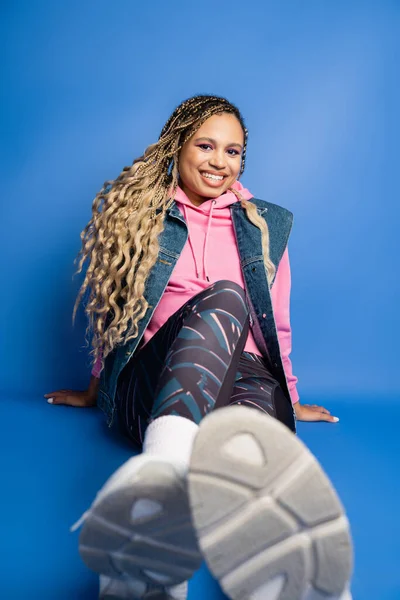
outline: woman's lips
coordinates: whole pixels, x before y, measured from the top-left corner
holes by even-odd
[[[212,187],[220,187],[223,183],[225,180],[227,176],[225,175],[217,175],[204,171],[200,173],[202,178],[207,184],[208,185]]]

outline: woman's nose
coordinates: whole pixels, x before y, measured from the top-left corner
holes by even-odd
[[[225,157],[223,153],[215,152],[212,155],[209,160],[210,166],[213,166],[221,169],[225,167]]]

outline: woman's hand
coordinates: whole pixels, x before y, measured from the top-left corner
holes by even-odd
[[[51,393],[45,394],[44,397],[48,399],[48,403],[55,404],[68,405],[76,407],[91,407],[96,406],[96,397],[93,393],[88,390],[84,391],[64,390],[60,390]]]
[[[340,420],[336,417],[333,417],[328,410],[323,407],[316,405],[300,404],[300,402],[294,403],[294,409],[296,414],[297,420],[302,421],[324,421],[336,423]]]

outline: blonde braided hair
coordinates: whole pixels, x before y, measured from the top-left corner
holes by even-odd
[[[235,115],[242,127],[244,135],[244,146],[241,159],[240,176],[244,171],[245,164],[248,132],[238,109],[224,98],[213,96],[196,96],[185,101],[178,106],[165,124],[157,142],[147,147],[143,155],[135,160],[131,166],[125,167],[115,180],[106,181],[102,189],[96,196],[92,205],[92,217],[80,235],[82,246],[73,264],[79,261],[76,273],[80,273],[84,262],[90,257],[90,261],[73,309],[73,324],[78,306],[84,295],[89,291],[89,297],[85,305],[85,312],[88,318],[86,337],[92,332],[91,352],[93,363],[102,355],[102,368],[107,355],[119,344],[124,344],[138,336],[138,324],[145,314],[149,304],[144,297],[145,286],[150,272],[157,260],[159,251],[158,237],[163,230],[165,213],[173,202],[178,183],[178,165],[179,153],[183,145],[201,126],[207,119],[216,114],[227,113]],[[264,219],[258,213],[255,205],[243,199],[239,193],[232,189],[240,201],[250,221],[261,229],[264,261],[268,280],[272,282],[275,268],[269,257],[269,231]]]

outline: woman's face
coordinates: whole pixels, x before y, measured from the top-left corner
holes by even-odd
[[[183,145],[179,158],[179,164],[180,186],[194,205],[199,205],[206,200],[220,196],[236,181],[240,171],[244,140],[244,133],[238,120],[233,114],[224,113],[208,118],[191,138]]]

